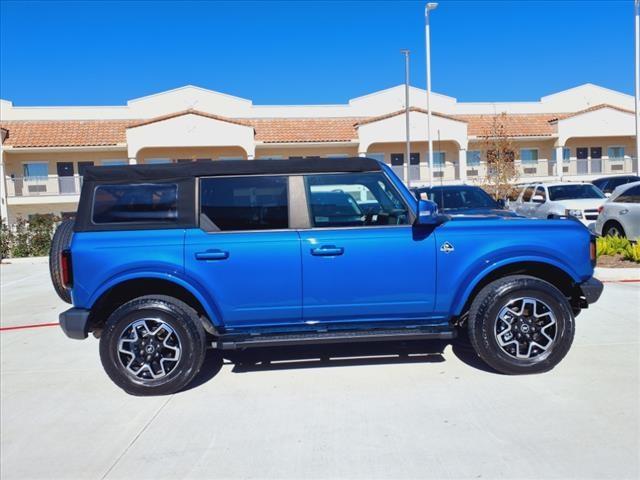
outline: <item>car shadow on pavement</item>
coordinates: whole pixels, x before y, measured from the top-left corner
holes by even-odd
[[[366,365],[382,365],[416,363],[441,363],[446,361],[444,351],[448,344],[452,346],[451,350],[458,359],[470,367],[490,373],[498,373],[482,361],[468,344],[463,341],[414,340],[416,341],[400,341],[277,347],[268,347],[234,351],[224,351],[221,357],[217,350],[209,350],[200,372],[186,389],[194,388],[211,380],[220,370],[224,364],[233,365],[232,372],[238,373],[315,368],[327,368]]]

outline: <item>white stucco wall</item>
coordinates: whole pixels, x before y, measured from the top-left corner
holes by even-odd
[[[564,145],[569,138],[578,137],[634,136],[635,134],[635,118],[633,113],[629,113],[609,108],[604,108],[558,121],[558,145]]]
[[[253,156],[255,153],[253,128],[210,118],[195,114],[186,114],[181,116],[133,128],[127,129],[128,158],[135,158],[141,149],[149,147],[209,147],[240,146],[246,151],[248,156]]]

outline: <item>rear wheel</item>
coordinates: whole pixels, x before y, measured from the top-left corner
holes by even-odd
[[[204,330],[196,312],[186,304],[172,297],[150,295],[131,300],[114,311],[108,319],[100,339],[100,356],[105,371],[116,384],[128,393],[135,395],[161,395],[175,393],[188,385],[201,368],[205,356],[206,338]]]
[[[65,220],[58,225],[52,240],[49,255],[49,262],[50,274],[53,285],[56,292],[61,299],[67,303],[71,303],[71,296],[70,292],[63,283],[62,277],[61,256],[62,252],[70,246],[73,234],[74,220]]]
[[[605,224],[603,230],[604,236],[610,236],[627,237],[623,228],[618,222],[614,221],[610,221]]]
[[[538,373],[550,370],[558,364],[568,352],[574,338],[574,319],[570,305],[562,293],[554,285],[534,277],[518,275],[507,277],[494,281],[482,289],[472,303],[469,316],[469,337],[476,352],[485,362],[498,371],[507,374],[517,374]]]

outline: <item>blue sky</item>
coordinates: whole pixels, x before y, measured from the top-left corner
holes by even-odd
[[[352,98],[404,82],[402,47],[412,50],[412,85],[425,87],[424,39],[424,2],[337,2],[60,2],[0,2],[0,96],[19,105],[118,105],[131,99],[188,84],[192,84],[253,100],[257,104],[343,103]],[[432,17],[432,60],[433,90],[466,101],[537,100],[540,96],[588,82],[633,94],[633,1],[603,2],[502,2],[442,1]]]

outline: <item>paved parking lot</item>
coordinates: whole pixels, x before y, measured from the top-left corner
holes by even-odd
[[[508,377],[486,370],[465,348],[433,342],[389,343],[382,345],[265,351],[225,359],[221,366],[211,359],[191,389],[165,398],[139,398],[128,396],[112,384],[100,368],[96,340],[76,341],[66,339],[56,326],[0,332],[1,362],[1,475],[3,479],[28,478],[363,478],[639,478],[639,363],[640,283],[608,283],[600,303],[579,316],[575,344],[565,361],[551,373],[536,376]],[[66,308],[50,287],[46,263],[2,265],[2,327],[55,322],[58,312]]]

